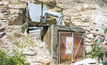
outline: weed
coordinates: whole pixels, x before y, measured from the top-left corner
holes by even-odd
[[[14,46],[15,45],[19,48],[24,48],[29,45],[33,45],[34,42],[33,39],[28,36],[23,37],[25,38],[19,39],[14,40],[13,44],[14,42]]]
[[[0,65],[31,65],[29,63],[25,63],[25,56],[22,54],[17,54],[17,53],[13,56],[9,57],[6,53],[1,50],[0,51]]]

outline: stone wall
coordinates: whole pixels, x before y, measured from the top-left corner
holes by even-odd
[[[0,1],[0,21],[1,27],[4,27],[5,28],[5,32],[8,36],[8,31],[9,33],[10,34],[11,34],[15,32],[18,34],[22,34],[22,30],[24,30],[23,25],[26,21],[25,20],[26,18],[25,17],[26,9],[25,11],[26,6],[27,5],[20,2],[14,2],[4,1]],[[21,30],[20,32],[16,32],[20,30]],[[11,31],[10,33],[9,31],[10,29]]]
[[[64,18],[63,16],[63,22],[64,20],[65,24],[67,24],[71,25],[69,24],[80,27],[86,30],[86,45],[85,43],[86,47],[86,51],[87,55],[91,50],[91,46],[90,45],[94,43],[95,43],[95,38],[98,37],[99,37],[100,41],[99,40],[99,45],[102,49],[104,45],[105,47],[105,43],[107,43],[107,34],[104,33],[104,30],[107,26],[107,8],[105,7],[99,6],[98,4],[94,4],[90,3],[92,4],[88,4],[82,3],[84,4],[73,5],[66,7],[60,4],[61,6],[66,8],[66,10],[64,10],[63,14]]]
[[[59,5],[61,7],[65,8],[64,12],[63,10],[63,20],[65,23],[66,24],[74,26],[77,26],[82,28],[86,30],[86,44],[85,42],[86,47],[86,51],[87,55],[91,50],[91,46],[89,46],[95,42],[95,37],[99,36],[100,41],[99,43],[101,48],[103,48],[103,44],[104,46],[107,42],[107,34],[104,33],[104,30],[107,26],[107,18],[106,20],[107,16],[107,7],[104,7],[104,8],[96,4],[91,4],[93,3],[89,4],[81,3],[72,4],[71,0],[59,0],[58,1],[59,2],[56,2],[57,0],[55,0],[49,1],[51,0],[48,0],[44,2],[50,2],[48,1],[52,2],[53,1],[54,5],[56,5],[55,2]],[[22,25],[25,21],[25,13],[26,3],[20,2],[17,1],[19,0],[2,0],[4,1],[0,1],[0,27],[6,28],[5,29],[5,30],[1,32],[5,32],[6,35],[2,38],[0,38],[0,48],[3,49],[3,50],[11,55],[12,54],[11,51],[12,50],[15,48],[12,46],[13,42],[11,41],[18,38],[22,39],[21,41],[23,42],[23,38],[20,38],[28,34],[24,34],[23,35],[22,30],[24,30]],[[45,43],[39,41],[35,41],[36,40],[34,39],[32,40],[36,42],[35,47],[35,48],[32,46],[25,47],[28,48],[23,50],[26,50],[22,52],[26,53],[28,51],[32,53],[36,52],[34,51],[36,50],[40,50],[38,51],[37,52],[38,55],[33,57],[33,58],[31,61],[32,57],[26,57],[28,58],[27,61],[31,63],[33,64],[31,65],[34,65],[36,63],[40,64],[45,64],[44,61],[49,62],[50,58],[47,48],[47,45],[46,47]],[[24,1],[28,2],[29,1],[33,1],[31,0],[21,0]],[[45,54],[44,50],[45,52],[46,50],[47,54]],[[37,58],[36,61],[34,61],[33,60],[35,60],[35,58]],[[42,55],[41,52],[39,51],[43,51]],[[41,44],[43,43],[44,45]],[[12,40],[10,40],[11,38]],[[30,51],[29,49],[30,47]],[[46,59],[47,57],[48,59]],[[36,62],[34,63],[32,62]],[[45,55],[47,56],[44,56]],[[48,57],[49,55],[49,58]]]

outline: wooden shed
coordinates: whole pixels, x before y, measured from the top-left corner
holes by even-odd
[[[51,55],[51,64],[64,64],[62,63],[66,64],[70,64],[71,62],[75,62],[83,59],[84,57],[85,59],[85,30],[79,27],[73,26],[69,26],[55,25],[50,25],[49,27],[47,26],[46,25],[43,29],[43,41],[45,41],[47,43],[49,51],[50,51]],[[73,52],[70,54],[66,54],[66,38],[68,37],[73,37]]]

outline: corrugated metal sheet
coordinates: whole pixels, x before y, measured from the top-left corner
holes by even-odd
[[[28,7],[30,16],[31,21],[36,22],[40,22],[41,16],[40,18],[41,14],[41,5],[39,5],[32,3],[28,3]],[[46,6],[43,6],[43,11],[45,11],[47,9]]]
[[[29,29],[29,33],[30,37],[40,38],[41,39],[42,34],[41,36],[42,31],[42,27],[30,27]]]

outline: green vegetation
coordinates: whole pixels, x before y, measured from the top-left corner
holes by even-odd
[[[34,41],[32,40],[33,39],[28,36],[23,37],[22,39],[18,39],[14,40],[14,45],[18,47],[19,48],[24,48],[29,45],[33,45]]]
[[[25,47],[21,42],[21,41],[22,40],[18,39],[14,41],[14,43],[17,47],[21,48]]]
[[[104,64],[102,65],[107,65],[107,61],[106,61],[102,63]]]
[[[104,33],[107,33],[107,27],[104,31]]]
[[[102,0],[106,3],[107,3],[107,0]]]
[[[89,52],[91,58],[96,58],[97,56],[99,61],[101,59],[103,62],[103,58],[105,53],[103,49],[98,47],[96,43],[94,43],[91,45],[92,49],[91,52]]]
[[[24,39],[25,39],[25,43],[32,45],[33,45],[34,42],[32,38],[29,37],[31,36],[25,36]]]
[[[17,53],[13,56],[10,57],[5,53],[1,50],[0,51],[0,65],[31,65],[29,63],[25,63],[25,56],[21,54],[17,54]]]

